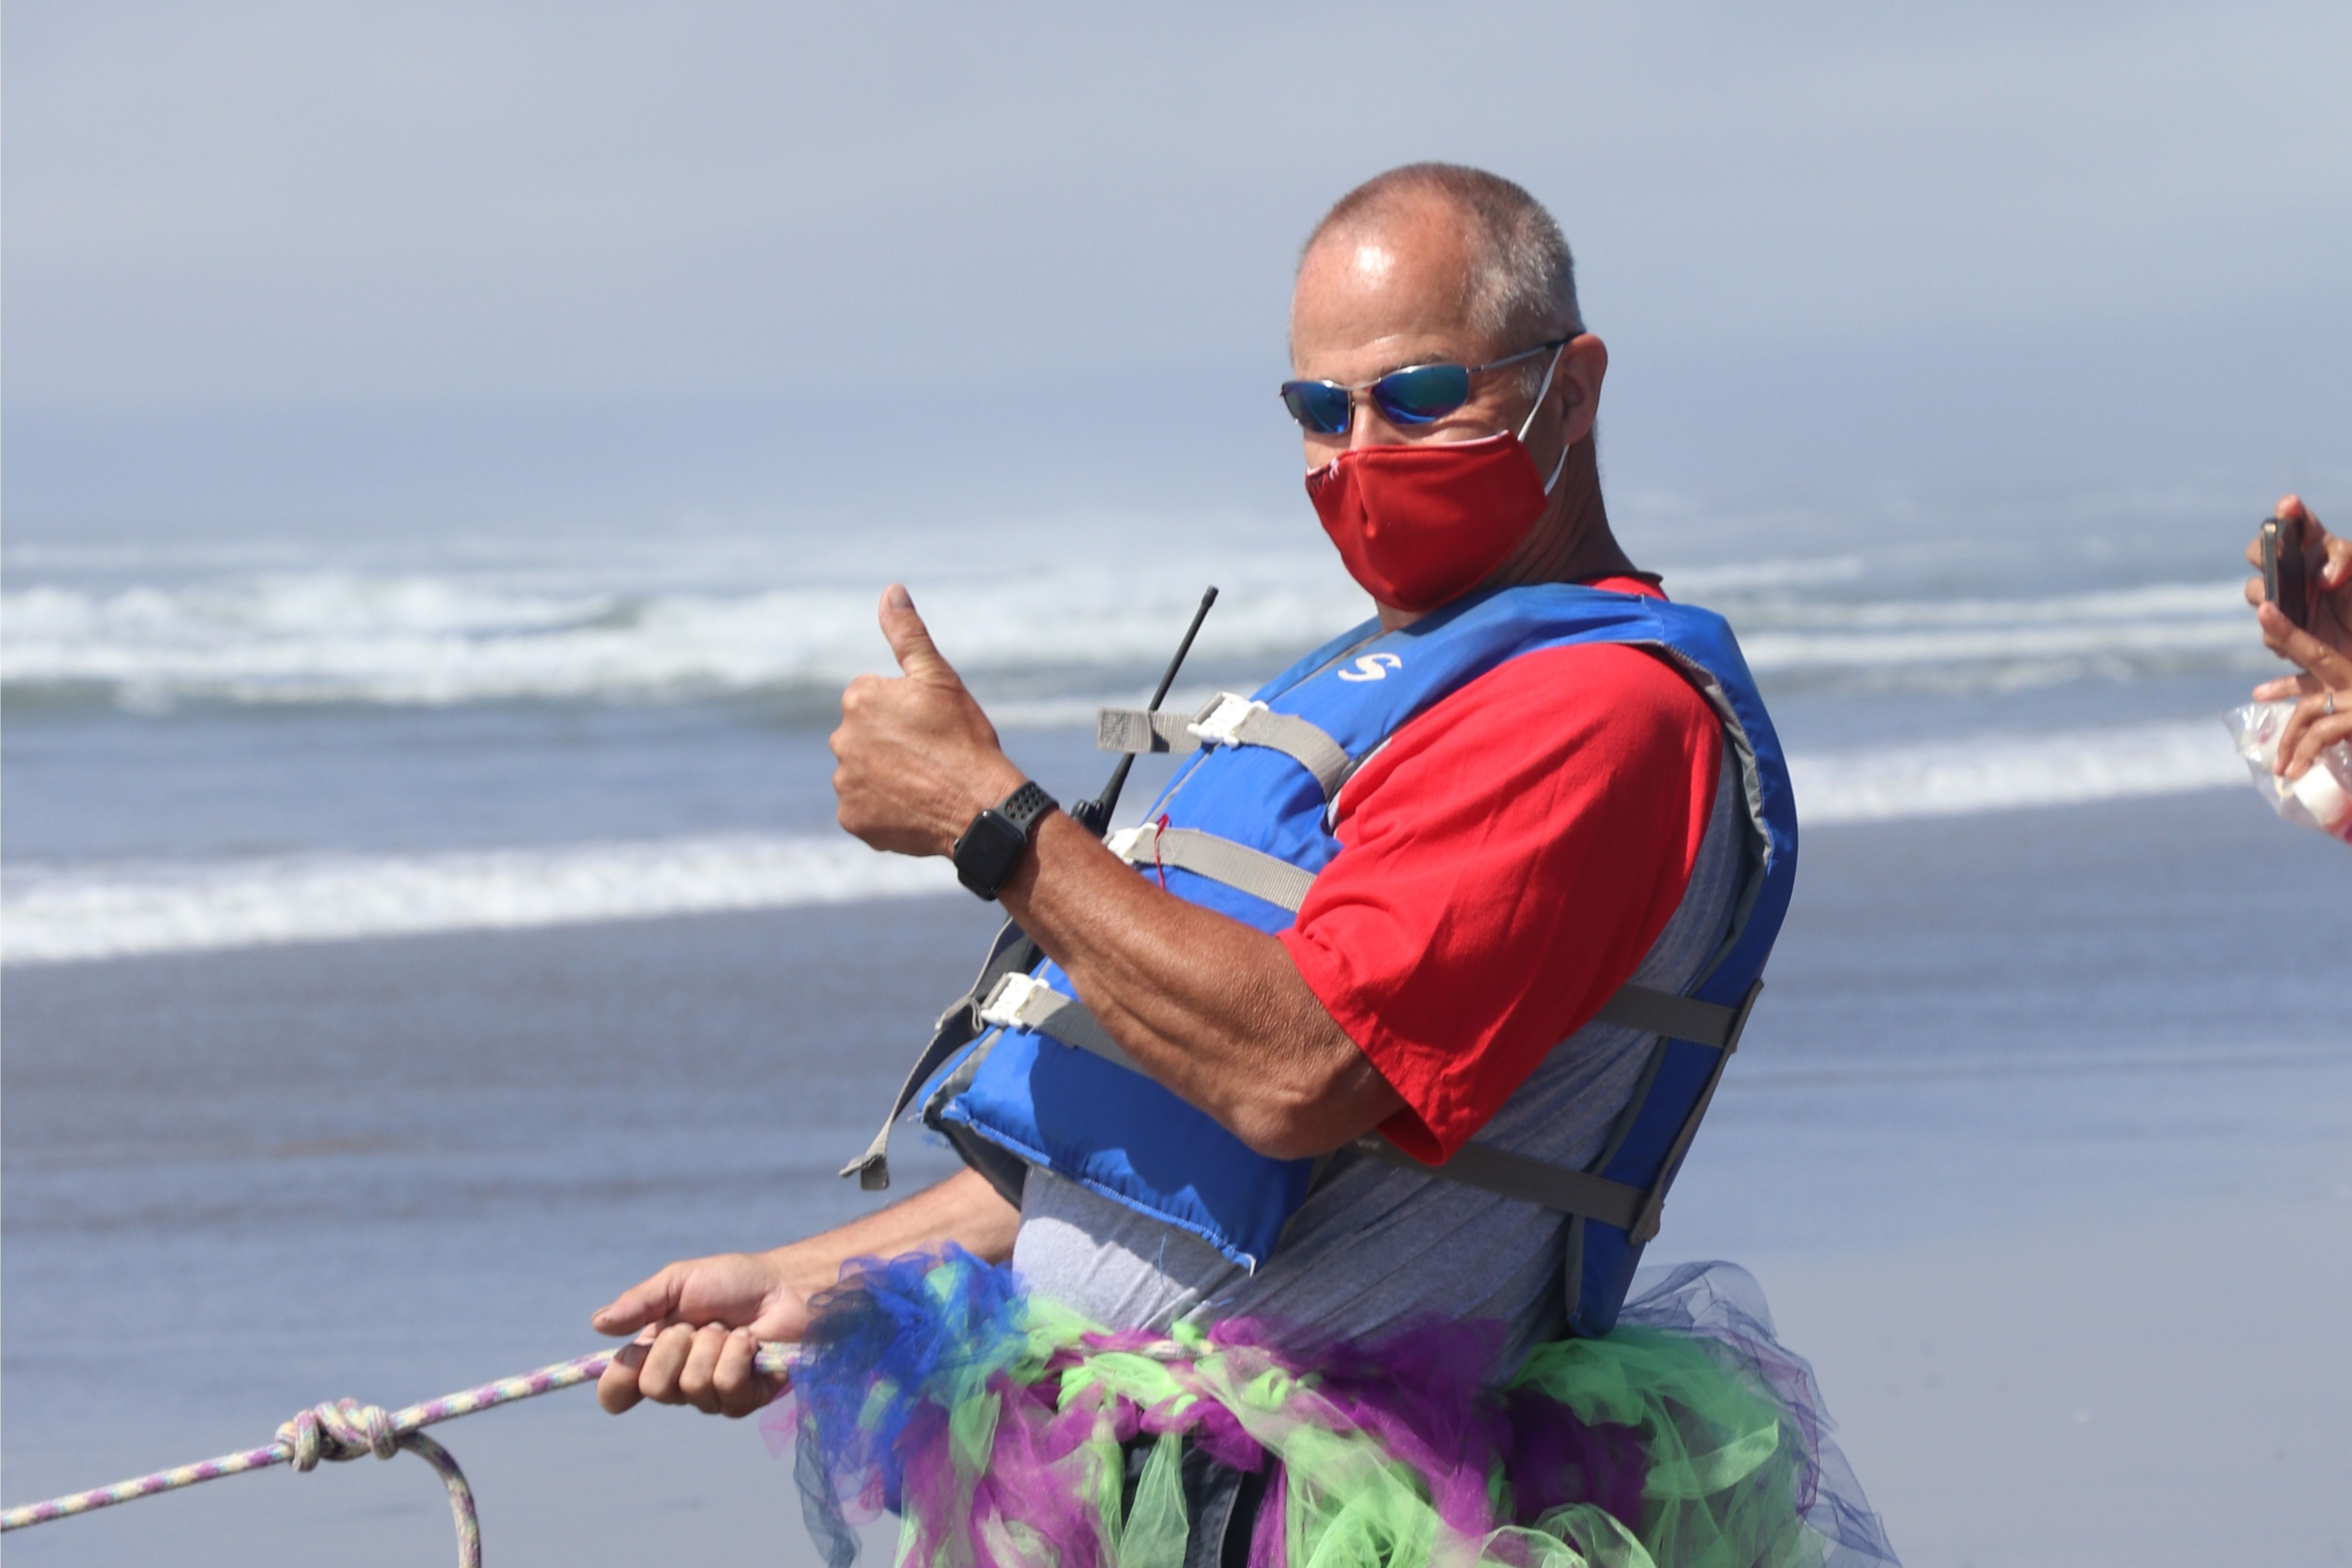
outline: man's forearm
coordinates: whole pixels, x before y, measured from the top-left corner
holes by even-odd
[[[954,1243],[989,1262],[1003,1263],[1010,1259],[1020,1215],[986,1179],[968,1169],[891,1205],[812,1237],[774,1249],[769,1256],[783,1267],[789,1283],[805,1297],[835,1285],[844,1263],[856,1258],[890,1258]]]
[[[1337,1148],[1391,1115],[1402,1102],[1314,995],[1277,938],[1164,892],[1114,857],[1073,820],[1057,814],[1041,825],[1034,850],[1001,894],[1008,911],[1066,973],[1096,1017],[1146,1071],[1264,1153],[1294,1158]]]
[[[1286,1157],[1333,1150],[1392,1114],[1402,1102],[1333,1020],[1275,937],[1152,888],[1071,818],[1055,812],[1039,823],[1034,848],[1000,894],[1009,912],[1072,977],[1082,998],[1140,1068],[1261,1152]],[[1024,780],[990,721],[936,647],[901,585],[885,593],[879,621],[905,675],[897,680],[864,675],[844,691],[844,721],[831,738],[840,825],[874,847],[911,855],[946,855],[979,812],[1004,800]]]

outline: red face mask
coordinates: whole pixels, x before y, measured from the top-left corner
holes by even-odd
[[[1469,590],[1495,571],[1540,518],[1549,492],[1519,437],[1507,431],[1479,440],[1375,446],[1350,449],[1305,479],[1308,495],[1351,576],[1381,604],[1409,612],[1432,610]]]

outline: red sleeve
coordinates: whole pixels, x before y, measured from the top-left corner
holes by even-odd
[[[1473,682],[1404,726],[1347,785],[1338,804],[1340,852],[1317,879],[1285,944],[1312,991],[1406,1102],[1381,1131],[1422,1160],[1444,1160],[1472,1137],[1556,1045],[1584,1025],[1640,963],[1682,899],[1711,813],[1723,742],[1714,713],[1692,687],[1653,654],[1618,645],[1582,645],[1521,656]]]

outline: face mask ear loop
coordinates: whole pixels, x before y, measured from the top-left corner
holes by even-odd
[[[1548,365],[1533,405],[1517,433],[1517,437],[1523,441],[1542,405],[1555,376],[1559,362],[1564,353],[1567,343],[1564,340],[1556,349]]]
[[[1522,443],[1537,415],[1541,409],[1556,374],[1558,364],[1568,343],[1564,341],[1555,351],[1540,384],[1534,405],[1516,434]],[[1543,492],[1547,497],[1550,494],[1564,469],[1568,449],[1565,445],[1550,476],[1543,484]]]
[[[1543,493],[1548,497],[1552,491],[1559,480],[1564,469],[1566,459],[1569,454],[1569,447],[1563,445],[1563,449],[1549,477],[1543,485]]]

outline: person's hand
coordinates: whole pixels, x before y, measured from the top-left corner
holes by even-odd
[[[2297,496],[2291,494],[2281,499],[2273,515],[2290,526],[2286,531],[2298,536],[2310,574],[2308,632],[2338,656],[2352,657],[2352,540],[2331,535]],[[2259,607],[2265,602],[2263,579],[2260,574],[2261,545],[2259,530],[2247,550],[2248,563],[2257,569],[2243,589],[2248,602]],[[2263,620],[2265,642],[2282,658],[2294,658],[2284,650],[2267,616]],[[2273,682],[2256,691],[2257,700],[2269,700],[2263,690],[2276,687],[2278,695],[2287,695],[2284,682]]]
[[[904,587],[893,584],[880,602],[879,623],[904,675],[898,679],[862,675],[844,691],[842,723],[829,740],[838,764],[834,777],[839,822],[845,830],[875,848],[915,856],[945,856],[979,811],[996,805],[1019,787],[1025,775],[1004,755],[992,725],[935,646]]]
[[[2326,745],[2352,736],[2352,660],[2311,633],[2294,626],[2275,605],[2263,604],[2257,612],[2266,644],[2278,655],[2301,666],[2305,673],[2262,683],[2252,692],[2257,700],[2300,700],[2282,728],[2273,763],[2273,773],[2287,779],[2301,778]]]
[[[2256,701],[2299,700],[2281,733],[2273,768],[2282,778],[2300,778],[2326,746],[2352,735],[2352,540],[2331,536],[2296,495],[2283,497],[2273,514],[2292,528],[2310,571],[2308,626],[2298,628],[2264,598],[2264,580],[2258,574],[2246,583],[2245,595],[2255,607],[2264,644],[2278,657],[2298,666],[2304,673],[2263,682],[2252,689]],[[2250,565],[2261,566],[2260,531],[2247,550]]]
[[[598,1402],[608,1413],[624,1413],[645,1398],[739,1418],[766,1406],[783,1390],[787,1379],[759,1373],[752,1360],[761,1342],[799,1340],[811,1319],[806,1299],[789,1280],[783,1264],[772,1254],[730,1253],[673,1263],[592,1315],[592,1324],[599,1333],[637,1336],[617,1353],[598,1382]]]

